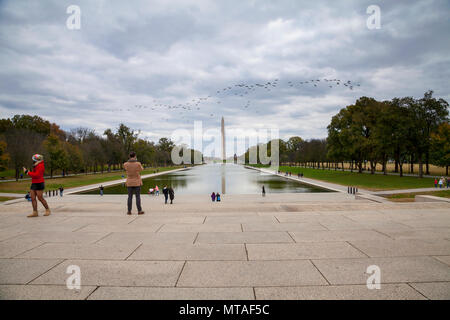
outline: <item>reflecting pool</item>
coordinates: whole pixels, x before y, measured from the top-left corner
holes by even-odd
[[[146,179],[143,180],[143,185],[141,193],[148,193],[149,188],[153,188],[157,185],[161,190],[165,185],[172,186],[176,194],[210,194],[214,191],[223,194],[260,194],[263,186],[265,187],[266,193],[294,193],[317,192],[329,192],[329,190],[319,188],[274,175],[270,174],[263,174],[256,170],[246,168],[242,165],[228,164],[206,164],[180,171],[166,174]],[[127,193],[127,188],[121,185],[105,187],[104,194],[123,194]],[[98,189],[85,193],[90,194],[98,194]]]

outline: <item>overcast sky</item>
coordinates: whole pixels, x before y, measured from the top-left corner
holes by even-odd
[[[66,130],[80,126],[94,128],[100,134],[107,128],[115,128],[122,122],[142,132],[141,136],[154,140],[171,134],[177,128],[192,129],[194,120],[203,121],[203,129],[218,128],[223,115],[228,129],[279,128],[281,138],[297,135],[303,138],[326,137],[326,128],[332,115],[361,96],[370,96],[380,100],[403,96],[421,97],[426,90],[433,89],[436,95],[449,101],[450,55],[450,2],[446,0],[400,1],[319,1],[255,1],[251,0],[223,1],[190,0],[124,1],[17,1],[0,1],[0,114],[2,118],[20,114],[36,114],[58,124]],[[65,24],[69,16],[66,12],[69,5],[78,5],[81,10],[81,29],[69,30]],[[367,29],[367,7],[374,4],[381,8],[381,29]],[[340,85],[323,79],[340,79]],[[351,80],[352,88],[342,85]],[[239,84],[254,85],[248,89]]]

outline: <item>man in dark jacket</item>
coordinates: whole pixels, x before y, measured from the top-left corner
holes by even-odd
[[[174,194],[174,189],[173,191],[172,187],[169,187],[168,191],[171,203],[170,201],[170,204],[173,204]]]
[[[167,187],[168,186],[164,186],[163,190],[163,194],[165,199],[165,204],[167,204],[168,197],[169,193],[169,191]]]

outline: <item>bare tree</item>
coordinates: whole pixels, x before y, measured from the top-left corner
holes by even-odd
[[[32,131],[28,129],[14,128],[9,128],[4,134],[5,139],[7,144],[7,151],[9,154],[11,161],[11,163],[15,171],[16,182],[19,178],[19,173],[22,167],[30,164],[32,155],[35,153],[42,153],[43,149],[42,144],[45,138],[45,135]]]

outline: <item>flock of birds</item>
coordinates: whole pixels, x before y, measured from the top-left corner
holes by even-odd
[[[135,105],[130,107],[107,110],[113,112],[130,112],[136,110],[146,110],[164,116],[158,121],[168,121],[172,118],[164,117],[167,113],[158,111],[166,111],[170,113],[176,110],[177,120],[185,120],[190,113],[194,112],[198,112],[197,116],[204,117],[214,117],[214,113],[202,113],[202,109],[204,105],[221,107],[225,99],[236,99],[241,109],[249,109],[251,105],[251,95],[255,95],[261,92],[271,92],[278,88],[281,90],[287,90],[287,93],[301,87],[317,88],[320,86],[325,86],[328,88],[341,87],[352,90],[356,87],[360,87],[360,83],[356,83],[350,80],[332,79],[322,78],[324,79],[314,79],[298,81],[291,81],[281,84],[278,79],[260,83],[239,83],[216,90],[214,95],[210,95],[203,97],[195,98],[188,102],[173,104],[163,103],[153,99],[153,104],[149,105]],[[230,107],[233,101],[229,101],[226,107]],[[254,113],[259,113],[256,109]]]

